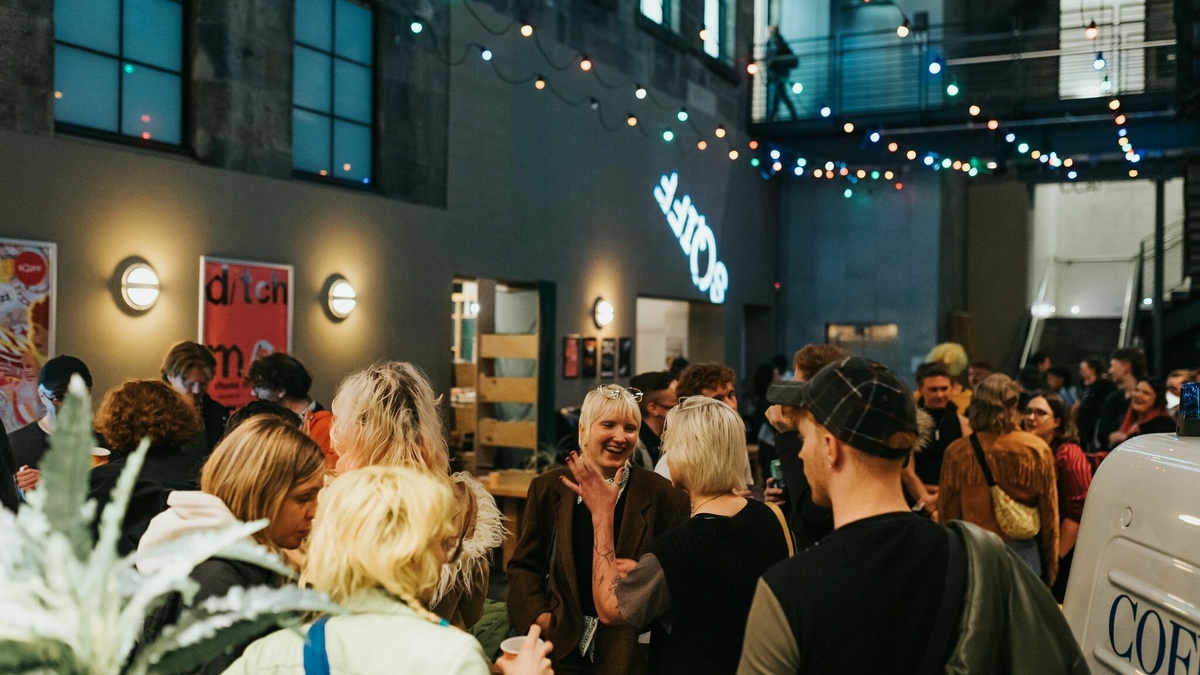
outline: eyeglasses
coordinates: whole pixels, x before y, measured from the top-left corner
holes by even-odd
[[[615,384],[602,385],[597,388],[604,396],[612,400],[618,400],[623,393],[628,394],[635,402],[640,403],[644,395],[641,390],[634,388],[628,388]]]
[[[1024,411],[1024,415],[1028,416],[1032,416],[1038,418],[1044,418],[1049,416],[1052,414],[1051,411],[1039,409],[1029,408]]]

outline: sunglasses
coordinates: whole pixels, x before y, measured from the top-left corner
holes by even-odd
[[[618,400],[623,393],[628,395],[632,398],[634,402],[640,403],[644,395],[641,390],[634,388],[628,388],[615,384],[606,384],[597,388],[597,391],[601,392],[605,397],[614,400]]]

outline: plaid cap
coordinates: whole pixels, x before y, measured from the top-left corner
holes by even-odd
[[[818,422],[840,440],[854,448],[877,456],[896,459],[906,456],[913,447],[895,448],[887,446],[887,440],[899,431],[920,435],[916,405],[911,389],[884,365],[861,357],[852,356],[823,368],[808,381],[776,384],[768,388],[767,399],[772,403],[807,408]]]

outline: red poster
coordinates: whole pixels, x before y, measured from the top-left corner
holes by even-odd
[[[41,413],[37,384],[38,374],[43,363],[54,354],[54,328],[56,284],[56,245],[51,243],[0,239],[0,415],[7,431],[11,432],[37,419]]]
[[[217,370],[209,388],[209,395],[224,405],[238,408],[251,400],[251,386],[245,379],[251,363],[259,357],[278,351],[291,352],[293,281],[294,271],[292,266],[207,257],[201,256],[200,341],[212,350],[217,362]]]

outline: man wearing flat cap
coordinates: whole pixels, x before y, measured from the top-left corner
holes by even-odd
[[[1047,588],[995,535],[960,521],[943,527],[910,511],[900,482],[905,460],[917,448],[929,423],[918,413],[911,390],[884,365],[856,356],[825,366],[806,383],[779,383],[767,397],[799,408],[798,425],[803,441],[801,456],[815,504],[832,507],[835,530],[816,545],[773,567],[759,580],[747,627],[738,674],[900,673],[916,675],[945,672],[1032,673],[1087,673],[1083,657]]]

